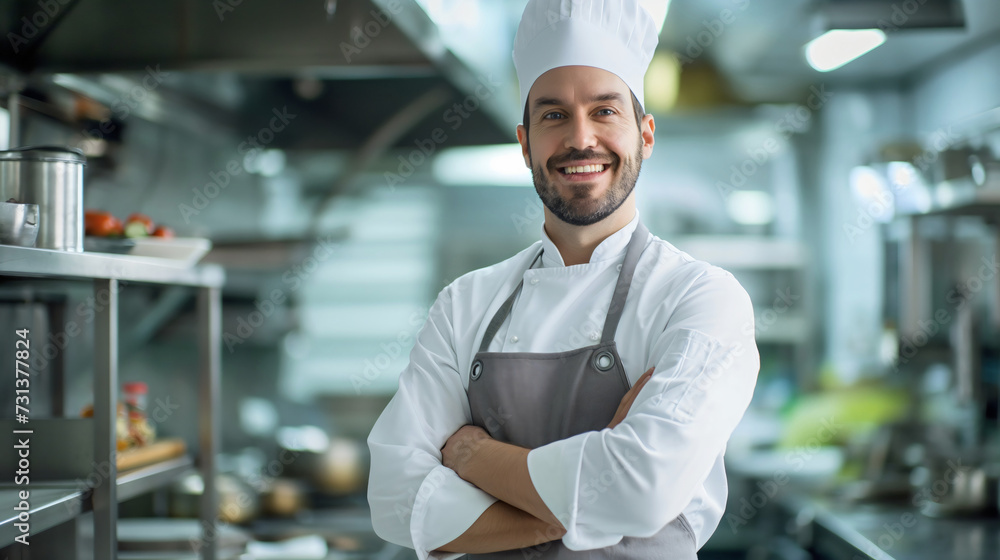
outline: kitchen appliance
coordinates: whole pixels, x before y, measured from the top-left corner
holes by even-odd
[[[219,497],[218,508],[218,520],[227,523],[240,524],[248,522],[259,514],[259,497],[251,486],[232,474],[222,473],[217,476],[216,485]],[[204,485],[202,476],[198,473],[191,473],[171,485],[169,495],[169,512],[172,517],[192,518],[198,516]]]
[[[331,437],[323,430],[315,426],[297,426],[278,429],[277,440],[280,455],[295,458],[285,466],[284,475],[310,482],[314,487],[331,496],[346,496],[363,490],[366,482],[370,461],[366,444],[356,439],[339,436]]]
[[[38,205],[11,202],[16,199],[6,202],[0,202],[0,244],[33,247],[37,239],[39,211]]]
[[[37,204],[39,209],[38,231],[36,247],[82,253],[84,233],[83,212],[83,169],[87,160],[79,149],[56,146],[36,146],[0,151],[0,201],[13,198],[22,203]]]
[[[266,487],[261,493],[261,509],[264,514],[276,517],[293,517],[306,507],[306,498],[304,486],[300,481],[288,478],[275,478],[268,483]]]

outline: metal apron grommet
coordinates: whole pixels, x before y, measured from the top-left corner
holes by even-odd
[[[476,380],[480,378],[482,374],[483,369],[483,365],[480,360],[476,360],[473,364],[471,370],[471,379]]]
[[[615,359],[613,354],[609,351],[602,351],[595,356],[594,363],[595,368],[603,372],[609,371],[615,364]]]

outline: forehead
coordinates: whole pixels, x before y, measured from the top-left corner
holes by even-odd
[[[528,100],[529,107],[533,107],[533,103],[540,98],[557,99],[563,102],[570,102],[591,99],[597,96],[612,93],[619,93],[623,101],[631,98],[631,92],[623,80],[613,73],[606,70],[588,66],[564,66],[549,70],[540,76],[533,84],[529,91]]]

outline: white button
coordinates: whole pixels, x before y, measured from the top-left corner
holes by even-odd
[[[510,338],[510,342],[513,343],[517,343],[519,339],[518,338],[516,335]]]
[[[590,335],[591,340],[596,341],[600,339],[599,335],[595,332]]]
[[[620,271],[621,271],[622,267],[622,264],[618,264],[620,265],[617,265],[617,270]]]
[[[537,278],[533,278],[530,280],[530,284],[534,285],[538,283],[539,281],[539,279]]]

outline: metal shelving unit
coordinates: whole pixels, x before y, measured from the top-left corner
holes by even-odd
[[[32,485],[31,490],[32,504],[30,510],[32,532],[44,531],[74,518],[83,512],[84,492],[74,485]],[[0,546],[7,546],[13,543],[18,533],[14,525],[17,521],[14,508],[18,502],[17,494],[22,488],[5,485],[0,491]]]
[[[73,519],[82,513],[90,511],[90,494],[76,485],[56,483],[39,483],[31,486],[31,506],[29,511],[33,533],[40,532]],[[190,472],[194,466],[192,458],[185,456],[142,467],[120,474],[117,478],[117,501],[124,501],[162,487]],[[14,508],[18,501],[17,492],[24,489],[8,483],[0,486],[0,547],[12,544],[17,533],[13,525],[17,522]]]
[[[197,313],[199,328],[199,419],[198,468],[205,482],[201,508],[202,539],[200,545],[201,558],[208,560],[216,558],[217,510],[218,501],[215,477],[219,437],[219,394],[221,363],[221,290],[225,276],[222,267],[210,265],[182,269],[170,260],[97,253],[78,253],[0,245],[0,277],[52,278],[93,282],[94,297],[109,303],[96,309],[94,346],[94,457],[110,457],[101,476],[116,480],[116,484],[100,484],[91,490],[82,489],[71,481],[31,484],[31,533],[37,533],[73,519],[85,511],[94,511],[94,558],[112,559],[117,557],[117,503],[163,486],[191,470],[193,463],[189,457],[181,457],[126,472],[119,476],[115,464],[117,454],[115,428],[118,379],[118,294],[120,281],[165,285],[180,285],[197,288]],[[16,535],[12,514],[17,491],[25,487],[0,486],[0,548],[12,544]]]

